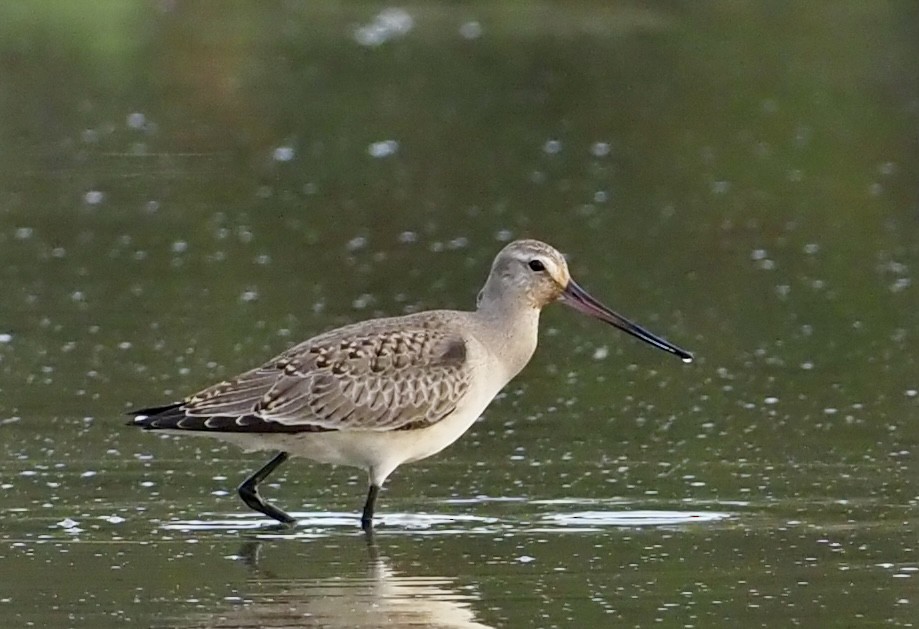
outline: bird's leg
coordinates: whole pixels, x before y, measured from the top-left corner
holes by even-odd
[[[373,519],[375,504],[380,488],[377,484],[371,484],[368,493],[366,501],[362,512],[361,523],[362,529],[366,532],[372,531],[373,527]]]
[[[297,520],[277,507],[265,501],[259,494],[257,485],[268,477],[272,472],[289,458],[289,453],[281,452],[266,464],[246,479],[238,488],[238,494],[247,506],[272,518],[288,526],[295,524]]]

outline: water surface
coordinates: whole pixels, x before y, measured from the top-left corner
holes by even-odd
[[[914,277],[919,261],[917,14],[912,2],[817,4],[762,3],[429,3],[391,7],[373,3],[223,5],[215,3],[35,2],[0,6],[0,496],[0,625],[81,627],[422,626],[436,627],[721,626],[914,626],[919,616],[917,298]],[[299,340],[347,321],[437,307],[471,308],[496,250],[513,237],[540,237],[565,250],[578,281],[620,312],[697,354],[691,366],[558,306],[545,312],[538,354],[465,437],[440,456],[397,470],[380,499],[380,529],[369,544],[356,524],[366,488],[363,473],[292,461],[266,483],[264,494],[301,519],[294,532],[274,532],[234,496],[237,483],[268,459],[210,441],[156,436],[124,427],[124,410],[170,401],[267,359]]]

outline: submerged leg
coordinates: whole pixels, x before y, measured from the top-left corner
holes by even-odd
[[[368,493],[361,519],[361,525],[363,530],[367,532],[371,531],[373,528],[373,519],[375,504],[380,488],[377,484],[371,484]]]
[[[264,500],[259,494],[257,485],[270,475],[273,471],[289,458],[289,453],[281,452],[266,464],[246,479],[238,488],[239,495],[247,506],[272,518],[286,525],[293,525],[297,520],[285,512]]]

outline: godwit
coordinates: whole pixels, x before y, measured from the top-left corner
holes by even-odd
[[[435,310],[397,317],[368,320],[323,333],[297,345],[259,367],[166,406],[133,411],[132,425],[151,430],[212,436],[233,443],[248,451],[269,450],[279,452],[237,488],[246,505],[288,526],[297,520],[261,497],[257,485],[292,455],[321,462],[357,467],[368,471],[369,487],[361,518],[362,528],[372,530],[375,501],[385,480],[399,465],[432,456],[459,438],[476,420],[499,391],[525,367],[536,349],[540,309],[557,300],[690,362],[693,355],[620,316],[589,295],[570,277],[565,258],[553,247],[535,240],[518,240],[507,245],[497,254],[474,311]]]

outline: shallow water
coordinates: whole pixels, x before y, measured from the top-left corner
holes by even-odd
[[[224,10],[215,3],[36,3],[0,5],[0,386],[0,626],[120,627],[425,626],[431,627],[730,626],[915,626],[919,613],[919,391],[915,270],[919,265],[917,15],[912,2],[842,3],[847,9],[751,3],[422,4],[385,12],[376,4],[269,4]],[[289,461],[263,486],[266,497],[299,517],[294,531],[277,531],[237,500],[235,486],[268,459],[207,440],[157,436],[123,426],[126,409],[164,403],[252,366],[318,331],[366,317],[438,307],[471,307],[494,254],[508,238],[540,237],[567,251],[577,281],[617,310],[696,354],[691,366],[558,306],[545,312],[538,355],[463,439],[437,457],[398,469],[380,497],[378,532],[367,540],[357,525],[366,487],[362,472]]]

